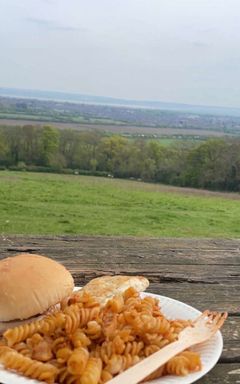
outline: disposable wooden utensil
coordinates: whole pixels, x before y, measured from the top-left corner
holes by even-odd
[[[159,351],[144,359],[139,363],[128,369],[108,382],[108,384],[137,384],[159,368],[177,354],[194,345],[201,343],[209,339],[220,329],[227,317],[227,313],[222,313],[205,311],[196,319],[192,326],[186,327],[179,335],[178,340],[159,350]]]

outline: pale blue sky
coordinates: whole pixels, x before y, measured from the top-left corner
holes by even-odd
[[[0,70],[0,86],[20,88],[64,91],[125,98],[158,100],[196,104],[240,107],[240,0],[0,0],[0,45],[1,49]]]

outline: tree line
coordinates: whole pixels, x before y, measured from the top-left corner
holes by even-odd
[[[1,169],[7,168],[17,170],[28,170],[70,173],[81,173],[101,175],[108,175],[120,178],[132,178],[147,181],[199,188],[205,188],[215,190],[240,191],[240,139],[211,139],[198,143],[186,143],[164,146],[157,140],[130,139],[116,135],[108,136],[96,131],[81,132],[68,129],[59,130],[50,126],[40,127],[29,125],[19,127],[0,127],[0,165]]]

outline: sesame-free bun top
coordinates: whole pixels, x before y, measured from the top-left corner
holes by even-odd
[[[45,312],[52,306],[58,303],[64,298],[71,294],[74,286],[73,278],[68,270],[64,266],[53,260],[43,256],[25,253],[12,257],[7,258],[0,261],[0,321],[8,321],[18,319],[22,320]]]

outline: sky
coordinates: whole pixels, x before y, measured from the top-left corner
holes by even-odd
[[[73,92],[91,95],[108,96],[140,100],[154,100],[202,105],[240,107],[240,29],[239,24],[240,0],[20,0],[0,0],[0,87],[5,87]]]

